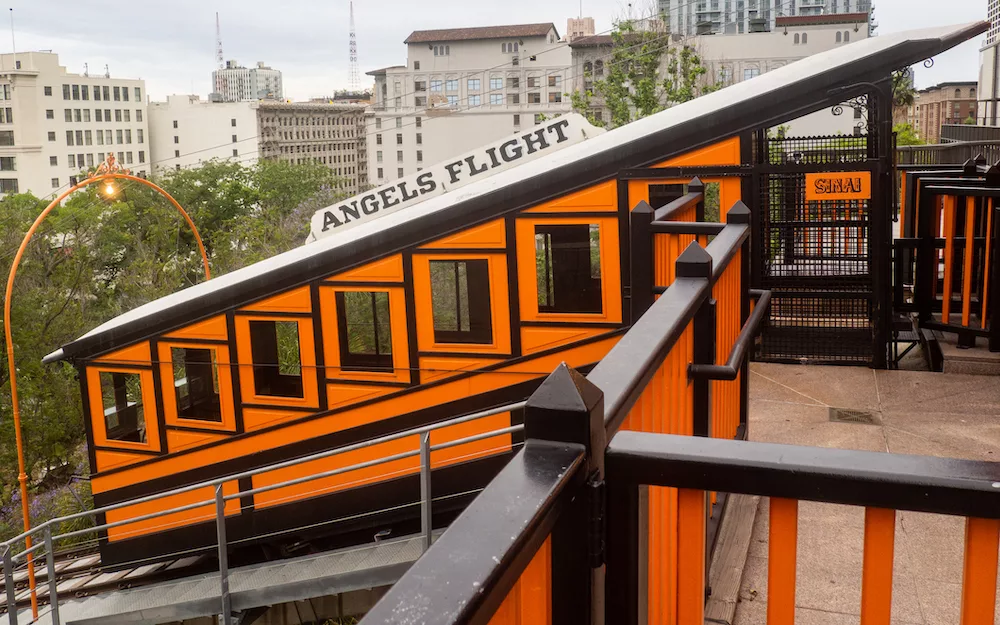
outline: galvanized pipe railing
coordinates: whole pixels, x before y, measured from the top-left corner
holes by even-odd
[[[421,531],[426,549],[430,546],[432,533],[431,453],[437,451],[522,431],[524,425],[515,425],[434,445],[430,445],[430,433],[448,427],[523,408],[526,402],[517,402],[428,425],[279,463],[153,495],[49,520],[1,544],[6,607],[11,625],[17,625],[16,586],[14,580],[14,568],[18,562],[43,549],[45,553],[49,592],[50,618],[53,625],[59,625],[57,578],[55,572],[54,545],[57,541],[116,528],[213,505],[220,567],[220,593],[224,618],[232,619],[232,604],[229,583],[228,550],[225,506],[227,502],[247,496],[271,491],[418,456],[421,491]],[[421,437],[418,449],[260,487],[243,490],[227,495],[223,491],[223,484],[277,470],[413,436]],[[85,518],[209,487],[215,489],[213,498],[79,530],[52,535],[53,528],[64,522]],[[42,532],[43,540],[20,552],[14,553],[14,547],[26,537]]]

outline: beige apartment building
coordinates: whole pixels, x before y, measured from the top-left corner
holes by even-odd
[[[922,139],[932,144],[940,142],[941,128],[943,124],[964,124],[970,117],[975,119],[977,115],[977,81],[965,81],[963,82],[946,82],[917,92],[914,104],[911,108],[912,115],[909,121]]]
[[[86,171],[99,165],[111,151],[120,163],[138,175],[149,173],[145,81],[112,77],[107,73],[72,74],[59,64],[58,54],[48,52],[26,52],[0,55],[0,194],[31,192],[41,198],[53,197],[65,190]]]
[[[325,101],[287,103],[270,100],[235,102],[206,101],[195,95],[170,95],[165,102],[150,102],[149,113],[153,164],[157,171],[195,167],[214,159],[250,164],[261,158],[297,163],[313,162],[325,165],[339,178],[345,191],[354,194],[368,188],[367,144],[365,133],[365,104],[342,104]]]
[[[529,128],[538,121],[569,111],[570,49],[562,42],[554,23],[413,31],[404,42],[407,46],[406,64],[369,71],[375,80],[375,98],[368,126],[368,153],[370,178],[373,184],[380,184],[411,174],[427,166]]]

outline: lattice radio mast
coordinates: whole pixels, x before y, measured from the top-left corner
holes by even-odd
[[[224,78],[221,70],[224,69],[224,60],[219,15],[217,11],[216,16],[216,55],[217,69],[221,71],[216,71],[215,87],[215,91],[220,94],[223,92]]]
[[[350,15],[349,52],[349,86],[352,91],[356,91],[360,89],[359,67],[357,49],[356,33],[353,9],[353,0],[350,3]]]

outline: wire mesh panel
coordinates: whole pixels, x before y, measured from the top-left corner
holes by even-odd
[[[760,216],[757,238],[761,255],[759,286],[772,291],[771,314],[762,332],[758,358],[763,360],[829,362],[866,364],[872,361],[873,332],[871,245],[871,199],[807,201],[806,182],[808,173],[830,171],[843,173],[855,164],[858,170],[869,171],[866,164],[869,147],[866,136],[840,137],[781,138],[766,140],[767,172],[758,176]]]

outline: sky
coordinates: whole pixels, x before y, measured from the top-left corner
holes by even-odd
[[[106,64],[112,76],[144,79],[151,99],[162,100],[171,93],[208,94],[211,86],[211,73],[215,66],[215,13],[219,12],[224,56],[248,67],[260,60],[282,71],[286,98],[301,99],[325,95],[348,86],[349,30],[349,0],[167,0],[156,2],[126,2],[103,0],[8,0],[13,18],[13,43],[17,51],[50,50],[59,54],[61,63],[72,73],[83,73],[88,63],[90,73],[103,73]],[[597,32],[609,31],[614,19],[627,13],[629,6],[624,0],[509,0],[497,1],[440,0],[357,0],[354,6],[362,87],[371,83],[365,71],[406,62],[404,40],[412,30],[519,23],[553,22],[562,34],[568,18],[581,13],[595,18]],[[903,30],[985,19],[987,0],[874,0],[877,32],[886,34]],[[977,80],[979,40],[973,40],[936,58],[933,68],[916,67],[916,86],[922,88],[944,81]],[[1,33],[10,26],[0,21],[0,52],[11,52],[12,40]]]

